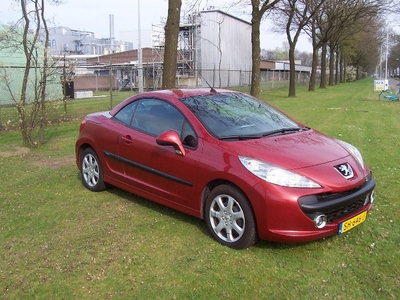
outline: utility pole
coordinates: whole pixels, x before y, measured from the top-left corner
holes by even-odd
[[[141,35],[140,16],[140,0],[138,0],[138,74],[139,84],[138,82],[139,88],[139,93],[142,93],[143,91],[143,65],[142,58],[141,39]]]
[[[67,116],[67,89],[68,85],[66,75],[66,54],[64,51],[63,62],[63,95],[64,113],[64,118],[68,117]]]
[[[112,61],[110,56],[109,74],[109,81],[110,91],[109,89],[110,97],[110,109],[114,108],[113,107],[113,76]]]

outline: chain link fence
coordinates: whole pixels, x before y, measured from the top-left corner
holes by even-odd
[[[215,88],[222,88],[243,87],[250,86],[251,80],[251,71],[237,70],[233,69],[223,70],[219,70],[215,68],[203,69],[197,72],[192,70],[182,70],[178,69],[176,80],[176,88],[194,88],[211,86]],[[77,76],[73,79],[75,90],[90,90],[94,91],[105,90],[138,90],[139,86],[139,70],[134,67],[117,67],[113,68],[107,68],[95,69],[92,74]],[[288,87],[289,83],[289,70],[269,70],[260,72],[261,88],[271,89]],[[162,82],[162,71],[153,66],[145,66],[142,71],[143,75],[143,89],[146,91],[160,89]],[[304,85],[308,84],[310,72],[296,72],[296,85]]]
[[[137,70],[132,69],[127,73],[125,69],[109,68],[107,73],[103,68],[101,73],[96,71],[89,75],[74,76],[71,81],[62,86],[62,77],[59,85],[61,97],[49,99],[46,103],[46,114],[44,118],[48,124],[65,120],[81,118],[85,113],[110,109],[118,102],[138,91],[139,79]],[[218,88],[234,89],[250,93],[251,71],[205,69],[196,74],[181,74],[177,76],[176,88],[195,88],[211,86]],[[11,98],[9,90],[3,86],[0,98],[0,130],[10,130],[18,128],[18,121],[17,102]],[[260,73],[260,90],[288,88],[289,84],[289,71],[268,70]],[[150,69],[145,69],[143,73],[143,87],[144,91],[160,89],[162,80],[162,72],[156,72]],[[309,85],[309,72],[297,72],[296,77],[296,86]],[[81,99],[91,100],[85,102],[84,108],[73,105],[73,102]],[[26,111],[29,112],[29,106]],[[118,98],[120,94],[122,98]]]

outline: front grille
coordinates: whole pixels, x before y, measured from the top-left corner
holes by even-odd
[[[369,198],[375,186],[375,182],[370,173],[369,175],[364,183],[360,186],[354,189],[348,191],[337,193],[328,193],[305,196],[298,199],[298,203],[301,209],[310,219],[314,219],[315,215],[323,214],[327,216],[328,223],[331,223],[338,219],[345,217],[351,214],[364,206],[365,200]]]
[[[348,191],[337,193],[329,193],[317,194],[316,196],[319,202],[320,201],[329,201],[335,199],[353,194],[360,190],[365,186],[367,182],[364,183],[364,184],[354,189]]]
[[[365,199],[359,199],[359,200],[345,207],[325,213],[326,214],[328,223],[332,223],[333,222],[337,219],[344,217],[352,213],[362,207],[364,204]]]

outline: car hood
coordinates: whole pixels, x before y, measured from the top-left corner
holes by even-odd
[[[276,136],[230,142],[221,142],[221,146],[228,147],[230,151],[236,152],[237,156],[247,156],[281,166],[287,169],[293,170],[308,167],[314,166],[334,161],[349,156],[349,153],[335,140],[313,130],[310,130],[302,132]]]

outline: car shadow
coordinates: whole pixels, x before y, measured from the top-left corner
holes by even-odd
[[[160,214],[168,217],[177,221],[183,222],[197,228],[196,229],[218,245],[218,242],[213,239],[209,232],[205,221],[194,216],[189,215],[179,211],[157,203],[114,186],[110,186],[107,190],[103,191],[119,197],[145,208],[152,210]],[[283,250],[293,249],[306,246],[314,243],[324,243],[328,240],[334,238],[334,236],[323,239],[300,243],[282,243],[259,240],[255,245],[250,246],[259,249],[276,250],[282,249]],[[76,177],[81,180],[79,171]],[[223,247],[229,247],[219,244]]]
[[[197,227],[199,231],[200,231],[208,236],[208,232],[206,224],[203,220],[168,207],[157,203],[153,201],[137,195],[126,191],[117,187],[111,186],[104,192],[107,192],[114,195],[141,206],[142,207],[152,210],[160,214],[191,225]]]
[[[197,229],[215,243],[219,243],[213,239],[209,232],[207,228],[206,222],[203,220],[167,207],[147,199],[125,191],[116,187],[110,187],[107,191],[112,194],[125,199],[136,204],[141,206],[155,211],[172,219],[186,223],[196,227]],[[286,250],[299,248],[304,247],[311,244],[320,243],[325,243],[334,237],[334,236],[323,239],[300,243],[282,243],[260,240],[254,245],[252,247],[260,249],[273,250]],[[227,247],[222,245],[221,245],[223,247]]]
[[[284,243],[274,242],[259,240],[253,247],[265,249],[277,249],[275,250],[284,249],[282,250],[294,249],[298,248],[305,247],[312,244],[323,244],[336,237],[334,236],[330,236],[328,237],[316,240],[306,242],[292,243]]]
[[[153,210],[163,215],[169,216],[181,221],[193,223],[192,220],[197,220],[201,225],[202,220],[197,218],[178,211],[145,198],[129,192],[117,187],[110,185],[106,185],[108,186],[105,190],[99,193],[109,193],[118,197],[134,203],[146,208]],[[82,183],[81,173],[77,171],[77,178],[81,184],[82,187],[85,187]]]

